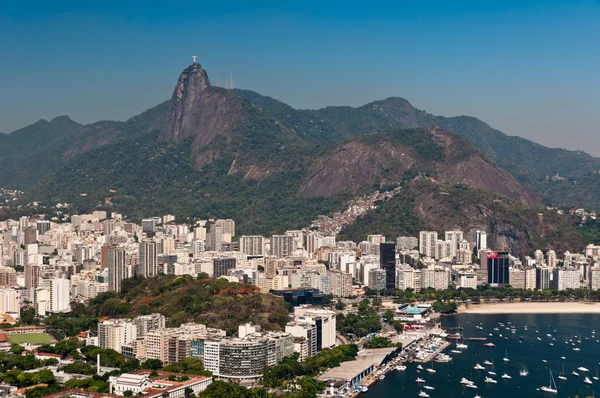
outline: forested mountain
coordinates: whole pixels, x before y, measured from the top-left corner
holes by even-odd
[[[98,207],[117,209],[134,218],[169,212],[181,217],[232,217],[239,221],[239,232],[268,234],[306,226],[318,215],[340,210],[348,200],[381,187],[406,184],[404,197],[408,203],[423,199],[424,192],[448,191],[458,186],[506,200],[506,208],[522,215],[510,218],[514,228],[533,228],[524,219],[544,201],[596,208],[598,197],[575,194],[583,186],[575,184],[575,179],[586,181],[588,193],[600,186],[598,175],[593,173],[599,160],[583,153],[547,148],[517,137],[508,136],[471,117],[441,118],[416,109],[405,99],[391,98],[357,107],[329,107],[317,110],[297,110],[277,100],[246,90],[228,90],[211,85],[207,72],[196,62],[182,72],[170,100],[124,122],[104,121],[82,126],[65,117],[40,122],[8,135],[0,135],[0,145],[9,149],[0,155],[0,186],[26,189],[26,199],[50,204],[60,202],[74,203],[75,211],[85,211]],[[498,229],[498,240],[518,250],[540,242],[555,246],[556,236],[517,234],[510,228]],[[437,225],[421,207],[411,205],[410,210],[418,225]],[[462,213],[449,211],[443,227],[468,225],[461,221]],[[570,180],[546,180],[546,174],[553,174],[569,173]],[[469,207],[478,195],[465,195],[458,206]],[[365,219],[358,222],[356,231],[374,230]],[[427,189],[413,190],[414,184],[425,180],[430,181]],[[491,217],[478,220],[478,225],[489,224]],[[561,184],[569,189],[557,189],[554,184]]]

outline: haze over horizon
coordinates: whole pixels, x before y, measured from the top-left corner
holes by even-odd
[[[196,3],[150,5],[146,2],[108,2],[84,4],[68,1],[52,5],[39,1],[5,4],[0,11],[0,43],[4,56],[0,81],[0,131],[8,133],[41,119],[66,115],[83,124],[105,119],[124,120],[169,99],[179,73],[190,63],[195,54],[215,84],[218,70],[224,86],[224,76],[232,68],[236,87],[254,90],[300,108],[318,108],[330,105],[359,105],[393,96],[404,97],[416,107],[443,116],[471,115],[510,135],[517,135],[547,146],[582,150],[600,157],[600,133],[596,114],[600,106],[600,54],[596,49],[600,39],[600,2],[591,0],[561,1],[429,1],[418,2],[399,1],[388,4],[361,4],[305,2],[294,4],[230,2],[226,5]]]

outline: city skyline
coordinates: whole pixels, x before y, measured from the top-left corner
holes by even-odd
[[[340,7],[312,3],[292,4],[282,7],[265,4],[249,5],[235,2],[229,6],[187,4],[186,13],[168,6],[146,8],[129,5],[61,5],[50,10],[41,2],[32,11],[14,3],[0,12],[0,40],[8,55],[0,82],[0,131],[7,133],[42,119],[66,114],[82,124],[104,119],[125,120],[169,98],[174,75],[196,55],[215,83],[218,70],[223,86],[228,72],[232,69],[237,87],[251,89],[299,108],[319,108],[330,105],[359,105],[393,96],[404,97],[419,109],[444,116],[472,115],[508,134],[521,136],[547,146],[580,149],[600,156],[600,134],[594,134],[594,112],[600,102],[597,77],[594,72],[599,60],[592,49],[600,34],[596,21],[600,10],[597,3],[588,1],[506,2],[431,2],[418,5],[402,2],[393,6]]]

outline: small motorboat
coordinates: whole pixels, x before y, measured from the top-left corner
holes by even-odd
[[[527,370],[523,370],[519,372],[520,376],[526,376],[528,375],[528,371]]]
[[[418,395],[420,397],[427,398],[431,397],[424,391],[421,391]]]
[[[417,378],[416,381],[416,383],[425,383],[425,380],[420,378]]]
[[[497,384],[497,381],[496,380],[489,377],[486,377],[484,381],[487,383],[496,384]]]
[[[589,369],[588,369],[584,367],[580,367],[576,370],[578,370],[582,372],[589,372]]]

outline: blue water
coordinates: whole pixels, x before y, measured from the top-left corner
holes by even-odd
[[[581,314],[503,315],[462,314],[443,318],[442,323],[444,327],[464,326],[462,333],[465,337],[487,337],[488,341],[496,344],[495,348],[483,347],[484,342],[466,341],[469,347],[461,354],[451,354],[450,350],[455,348],[454,343],[445,351],[454,358],[450,363],[434,363],[435,374],[424,371],[417,373],[416,364],[409,364],[406,371],[391,371],[383,381],[379,381],[371,386],[368,393],[361,395],[366,398],[383,397],[417,397],[423,387],[415,382],[417,376],[426,380],[425,385],[432,386],[436,390],[424,390],[431,398],[444,397],[473,397],[477,394],[484,398],[507,397],[586,397],[595,394],[600,398],[600,382],[593,379],[597,368],[600,376],[600,344],[595,340],[600,338],[600,315]],[[496,376],[490,376],[499,382],[491,384],[483,382],[491,366],[486,366],[486,371],[473,370],[476,363],[482,364],[486,359],[494,362]],[[558,394],[549,394],[538,390],[540,386],[549,385],[549,369],[551,369],[558,388]],[[463,376],[478,385],[478,390],[466,388],[459,382]],[[575,344],[581,351],[573,351],[574,346],[564,342],[577,334],[582,344]],[[580,377],[571,376],[571,372],[579,367],[585,367],[591,370],[587,373],[579,371]],[[499,326],[498,322],[504,323],[505,327],[516,326],[516,334]],[[558,380],[564,364],[567,380]],[[582,382],[586,375],[594,384],[588,385]],[[530,373],[524,377],[518,374],[524,368]],[[502,379],[501,375],[506,372],[513,379]],[[510,362],[503,361],[506,351]],[[476,325],[482,325],[484,330],[476,329]],[[596,337],[592,338],[592,330],[596,330]],[[519,343],[520,335],[525,339]],[[500,333],[509,340],[499,337]],[[500,331],[492,331],[497,326]],[[494,333],[490,338],[487,333]],[[551,341],[555,346],[548,346]],[[425,368],[431,365],[423,364]],[[523,329],[527,324],[528,330]]]

